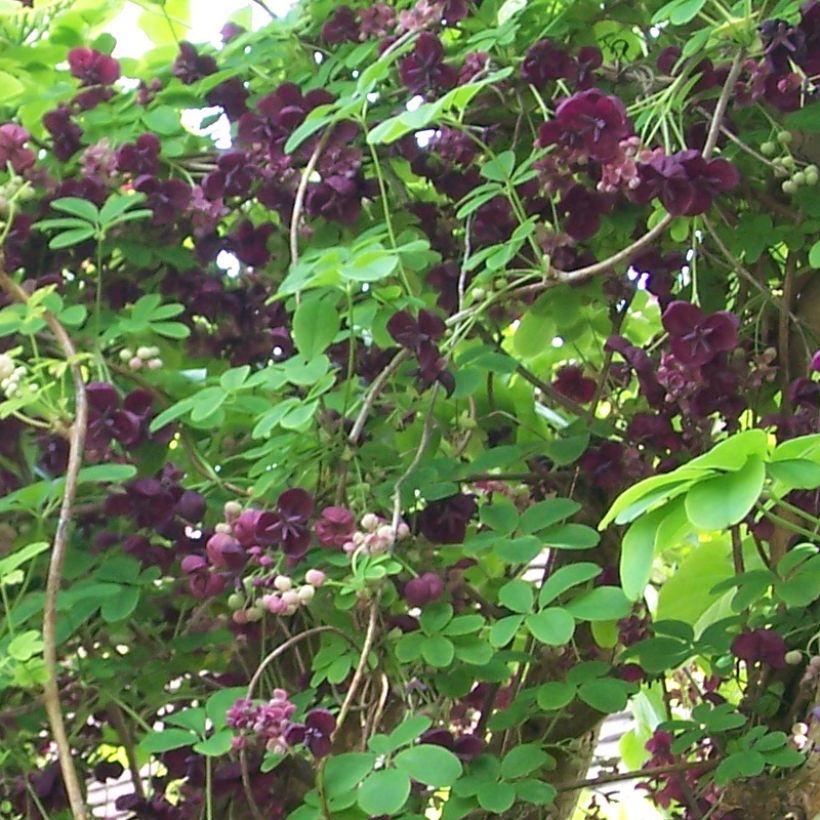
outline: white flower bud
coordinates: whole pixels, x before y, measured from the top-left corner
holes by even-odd
[[[380,520],[374,513],[366,513],[361,520],[361,525],[366,531],[372,532],[379,526]]]
[[[152,348],[145,346],[138,347],[135,355],[144,360],[150,359],[152,356]]]
[[[786,652],[785,656],[785,660],[787,664],[792,665],[799,665],[802,660],[802,651],[794,649]]]
[[[274,587],[281,592],[286,592],[292,589],[293,585],[292,579],[288,576],[282,575],[278,575],[274,581]]]
[[[134,358],[134,352],[129,348],[125,348],[119,352],[119,357],[122,362],[127,362]]]
[[[216,533],[231,535],[232,533],[232,529],[229,524],[224,523],[220,522],[214,528]]]
[[[158,358],[153,358],[148,360],[147,365],[150,370],[157,370],[162,368],[163,364],[162,360]]]
[[[8,354],[2,353],[0,356],[0,379],[5,380],[13,374],[15,369],[13,359]]]
[[[315,595],[315,588],[311,585],[307,584],[300,587],[297,593],[299,600],[302,604],[307,604],[311,602]]]

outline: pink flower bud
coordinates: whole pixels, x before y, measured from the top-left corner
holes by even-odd
[[[300,604],[300,599],[297,591],[292,589],[283,592],[281,597],[286,607],[297,606]]]
[[[314,587],[321,587],[327,579],[325,573],[317,569],[309,569],[305,575],[305,581]]]
[[[268,595],[263,598],[263,603],[266,609],[271,613],[276,615],[281,614],[285,611],[286,607],[282,598],[276,595]]]

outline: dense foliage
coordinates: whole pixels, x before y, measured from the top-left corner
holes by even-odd
[[[249,13],[226,24],[220,49],[187,43],[188,0],[145,1],[141,24],[157,46],[139,59],[115,59],[109,25],[123,5],[105,0],[0,2],[0,582],[0,814],[16,818],[85,818],[94,782],[129,781],[116,806],[131,818],[571,817],[579,797],[589,817],[604,817],[607,784],[636,775],[659,812],[689,818],[811,817],[820,810],[816,754],[820,668],[820,338],[819,143],[820,3],[764,0],[427,0],[347,4],[309,0],[254,32]],[[586,779],[593,742],[604,716],[631,708],[636,726],[621,740],[621,769]]]

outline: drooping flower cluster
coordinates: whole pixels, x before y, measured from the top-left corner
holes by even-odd
[[[325,580],[325,574],[319,570],[313,569],[307,571],[305,578],[306,583],[298,587],[294,585],[293,581],[288,575],[278,575],[272,580],[276,592],[262,596],[260,603],[269,612],[276,615],[293,615],[300,607],[309,605],[313,601],[317,587],[321,586]]]
[[[399,74],[402,82],[413,94],[422,94],[446,92],[455,86],[458,78],[457,70],[444,62],[444,48],[440,38],[429,32],[423,32],[418,38],[412,52],[401,59],[399,66]]]
[[[34,165],[36,157],[33,151],[25,147],[31,136],[25,128],[13,123],[0,124],[0,170],[4,169],[7,163],[11,166],[15,173],[22,174]]]
[[[783,637],[773,629],[762,628],[744,632],[735,637],[731,645],[731,651],[734,656],[750,665],[763,663],[774,669],[781,669],[785,667],[787,647]]]
[[[565,80],[573,84],[580,89],[587,89],[594,81],[594,71],[602,65],[603,59],[600,49],[593,46],[582,47],[578,52],[576,57],[571,56],[569,51],[547,37],[535,43],[527,50],[521,68],[521,75],[524,80],[542,91],[550,81]]]

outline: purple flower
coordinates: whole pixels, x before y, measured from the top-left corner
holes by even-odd
[[[373,37],[381,38],[386,36],[392,29],[395,24],[396,14],[392,7],[382,2],[378,2],[360,9],[360,35],[362,39]]]
[[[665,329],[669,333],[671,349],[676,359],[684,365],[700,366],[712,360],[718,353],[732,350],[738,345],[740,324],[737,316],[727,311],[722,311],[706,316],[701,309],[690,303],[682,301],[674,301],[668,305],[662,316],[662,323]]]
[[[433,572],[427,572],[407,582],[403,591],[403,596],[408,604],[412,607],[422,607],[438,599],[444,591],[444,582],[438,574]]]
[[[555,44],[553,40],[546,38],[530,46],[525,55],[521,69],[521,75],[524,80],[540,89],[544,88],[548,82],[560,79],[574,80],[577,75],[577,66],[567,50]]]
[[[324,24],[321,34],[323,41],[328,45],[334,46],[346,42],[356,42],[359,37],[359,25],[354,11],[346,5],[341,5],[336,7],[330,19]]]
[[[111,495],[105,500],[104,511],[108,516],[129,516],[141,527],[158,528],[170,522],[174,515],[177,495],[165,480],[154,478],[143,478],[130,481],[124,485],[124,492]]]
[[[314,508],[313,498],[305,489],[293,488],[283,492],[279,497],[275,512],[259,512],[253,523],[256,542],[265,545],[279,544],[286,555],[293,560],[301,558],[307,550],[310,540],[310,531],[308,527],[308,519]],[[234,524],[234,533],[241,543],[244,537],[243,524],[238,531],[237,527],[245,513]]]
[[[86,442],[89,449],[99,452],[104,452],[113,439],[126,447],[132,447],[139,443],[142,437],[142,418],[136,414],[120,407],[120,400],[114,385],[102,382],[92,382],[86,385],[86,392],[89,408]]]
[[[706,161],[696,149],[687,149],[672,155],[656,155],[647,163],[638,163],[639,185],[629,193],[632,199],[641,204],[646,204],[654,197],[658,197],[669,213],[674,216],[691,216],[707,212],[718,194],[730,191],[739,184],[740,176],[736,167],[727,160],[720,158]]]
[[[221,107],[229,120],[236,121],[247,111],[247,100],[249,92],[241,78],[234,77],[226,80],[207,92],[206,99],[208,105]]]
[[[600,226],[600,215],[606,208],[606,203],[603,197],[597,192],[575,183],[559,201],[558,208],[559,212],[567,215],[563,223],[564,230],[575,240],[582,241],[590,238],[597,232]]]
[[[159,138],[154,133],[146,133],[139,136],[134,143],[128,143],[120,147],[117,153],[117,166],[119,171],[133,174],[136,176],[157,174],[159,167],[159,156],[161,145]]]
[[[69,109],[62,104],[57,109],[50,111],[43,115],[43,123],[46,129],[52,136],[52,149],[56,158],[64,162],[71,158],[81,147],[80,139],[84,131],[72,120]]]
[[[338,506],[330,506],[323,509],[315,526],[315,532],[318,540],[323,546],[341,548],[349,541],[355,529],[355,518],[352,512],[346,508]]]
[[[134,183],[134,188],[146,195],[146,206],[153,211],[153,225],[165,225],[173,222],[189,205],[191,198],[191,189],[184,181],[177,179],[161,180],[151,175],[144,175],[137,178]]]
[[[443,336],[446,328],[444,321],[437,315],[427,310],[421,310],[415,320],[407,311],[400,311],[394,314],[388,322],[387,327],[389,333],[396,342],[407,349],[416,350],[422,345],[436,342]]]
[[[583,157],[599,162],[609,162],[617,157],[620,141],[632,134],[624,105],[619,98],[605,94],[598,89],[593,88],[575,94],[561,102],[556,109],[555,117],[540,127],[539,141],[542,146],[557,144],[571,151],[575,161]]]
[[[112,85],[120,76],[120,67],[118,62],[113,58],[96,50],[85,47],[71,49],[68,55],[68,62],[72,75],[81,80],[83,86]]]
[[[27,130],[13,123],[8,123],[0,126],[0,168],[4,167],[6,163],[10,164],[15,173],[21,174],[35,163],[36,159],[34,152],[24,147],[30,136]]]
[[[476,735],[471,733],[456,737],[449,730],[442,728],[428,729],[419,739],[420,744],[428,744],[440,746],[451,751],[464,762],[468,762],[482,753],[486,747],[485,741]]]
[[[228,246],[244,264],[253,267],[262,267],[270,260],[270,253],[267,248],[268,237],[273,233],[274,228],[271,223],[266,223],[257,227],[249,220],[243,220],[229,237]]]
[[[463,543],[466,533],[467,525],[477,511],[477,506],[473,497],[465,494],[457,494],[444,499],[435,500],[429,503],[419,516],[419,524],[421,531],[431,542],[441,544],[454,544]]]
[[[446,91],[454,87],[457,80],[457,71],[451,66],[444,64],[443,59],[444,50],[442,42],[437,36],[429,32],[422,32],[419,36],[412,52],[401,59],[399,66],[399,74],[402,82],[413,94],[423,94],[427,92]]]
[[[217,169],[206,176],[202,182],[202,191],[209,200],[215,200],[227,196],[247,196],[251,185],[258,173],[256,165],[252,163],[244,152],[238,151],[231,151],[219,156],[217,163]]]
[[[750,665],[761,661],[775,669],[784,668],[786,664],[785,659],[787,648],[785,641],[780,634],[770,628],[765,628],[741,633],[732,642],[730,650],[734,656]]]
[[[580,403],[588,403],[595,395],[596,384],[595,380],[584,376],[582,368],[574,365],[565,365],[559,369],[552,384],[558,392]]]
[[[336,728],[336,718],[326,709],[315,709],[307,714],[304,724],[291,724],[284,734],[285,742],[290,746],[305,744],[316,758],[327,756],[331,750],[331,741],[332,735]]]
[[[217,71],[218,67],[214,57],[206,55],[200,55],[195,47],[187,42],[180,42],[180,51],[172,67],[172,74],[180,79],[184,84],[189,85]]]
[[[247,559],[245,551],[236,539],[225,533],[216,532],[206,543],[206,550],[208,558],[212,566],[217,569],[238,572],[244,567]]]
[[[606,442],[597,448],[588,450],[581,459],[579,464],[583,473],[594,486],[607,490],[617,489],[621,486],[624,475],[624,465],[623,461],[624,451],[623,446],[616,442]]]
[[[223,577],[212,572],[209,568],[207,562],[203,557],[196,555],[186,555],[181,562],[181,569],[188,576],[189,590],[194,597],[201,599],[211,598],[220,594],[226,585]]]

